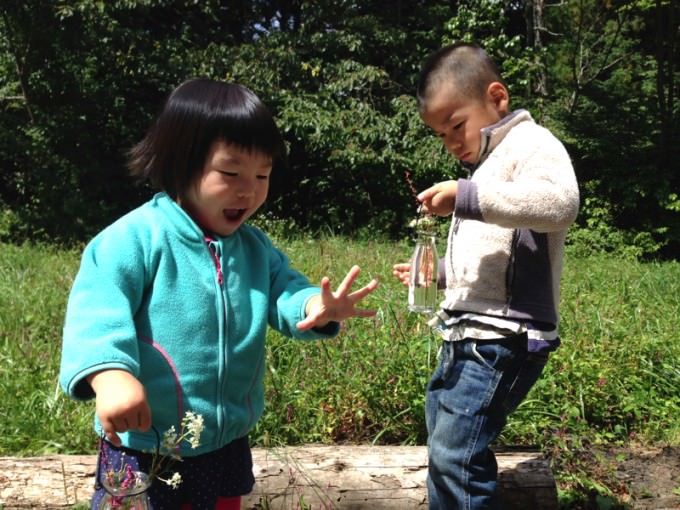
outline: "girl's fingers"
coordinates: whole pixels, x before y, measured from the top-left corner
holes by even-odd
[[[355,316],[357,317],[366,318],[370,317],[375,316],[377,312],[376,310],[364,309],[355,309]]]
[[[119,437],[116,432],[116,425],[111,421],[107,421],[109,422],[102,423],[102,429],[106,437],[113,445],[117,446],[121,446],[121,441]]]
[[[378,285],[378,280],[374,278],[371,282],[362,288],[352,293],[347,296],[353,303],[359,301],[374,290]]]
[[[345,277],[338,287],[336,291],[336,296],[343,296],[347,294],[352,286],[358,275],[360,271],[359,267],[355,265],[350,269]]]

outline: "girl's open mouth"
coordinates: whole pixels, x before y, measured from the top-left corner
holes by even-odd
[[[224,209],[223,213],[226,219],[230,221],[236,221],[240,220],[243,216],[246,210],[244,209]]]

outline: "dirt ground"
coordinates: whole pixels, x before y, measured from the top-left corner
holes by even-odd
[[[591,510],[618,510],[622,509],[649,510],[680,510],[680,447],[661,446],[659,447],[636,447],[602,450],[593,450],[580,456],[579,463],[597,483],[608,488],[612,493],[612,497],[603,497],[601,490],[599,497],[596,490],[592,490],[593,496],[584,509]]]

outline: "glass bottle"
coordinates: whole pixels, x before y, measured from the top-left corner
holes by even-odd
[[[422,231],[417,231],[416,243],[413,255],[411,259],[408,300],[408,307],[410,311],[422,313],[432,313],[437,310],[438,300],[437,288],[438,274],[438,260],[435,235],[430,232]]]
[[[132,471],[127,483],[123,483],[119,480],[114,480],[105,476],[101,480],[105,493],[98,506],[98,510],[149,510],[150,506],[147,492],[151,484],[151,481],[146,473],[138,471]]]

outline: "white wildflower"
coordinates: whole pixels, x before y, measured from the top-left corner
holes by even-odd
[[[174,489],[177,489],[182,482],[182,480],[181,476],[179,472],[175,472],[170,479],[160,479],[169,486]]]
[[[174,426],[172,426],[164,432],[161,447],[162,451],[172,451],[176,447],[178,440],[177,434]]]
[[[200,437],[204,427],[204,421],[202,416],[189,411],[190,412],[186,412],[182,424],[186,429],[186,438],[191,445],[192,449],[198,448],[200,444]]]

